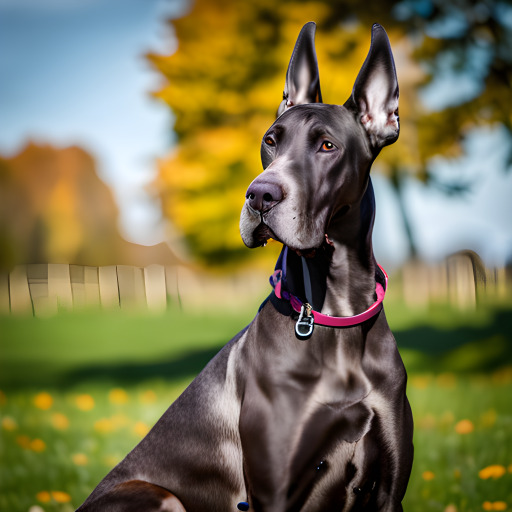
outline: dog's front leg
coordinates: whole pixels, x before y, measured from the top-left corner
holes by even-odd
[[[244,471],[252,510],[259,512],[282,512],[290,508],[289,493],[293,470],[292,465],[294,449],[299,436],[302,399],[300,392],[292,389],[283,390],[277,389],[264,379],[258,379],[254,374],[248,378],[241,410],[240,423],[240,431],[244,462]]]

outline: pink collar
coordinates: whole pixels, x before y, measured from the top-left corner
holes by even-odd
[[[384,277],[385,287],[380,283],[376,281],[376,290],[377,300],[367,309],[363,312],[354,316],[342,317],[329,316],[313,310],[309,303],[304,303],[295,296],[282,289],[282,280],[283,272],[280,268],[276,270],[270,279],[275,295],[280,299],[288,300],[295,311],[300,314],[296,327],[296,332],[299,338],[309,338],[312,333],[314,324],[330,327],[347,327],[357,325],[371,318],[381,311],[383,302],[387,288],[388,280],[388,275],[382,267],[378,265]]]

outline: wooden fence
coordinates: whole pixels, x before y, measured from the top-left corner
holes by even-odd
[[[185,267],[153,265],[144,268],[120,265],[99,267],[61,264],[33,264],[17,266],[8,274],[0,274],[0,314],[33,314],[37,316],[49,316],[61,310],[85,308],[148,310],[152,312],[163,312],[172,304],[178,307],[203,311],[236,310],[247,307],[255,308],[270,291],[267,272],[258,271],[235,273],[217,276]],[[460,309],[474,309],[480,296],[489,294],[500,297],[509,297],[512,287],[510,274],[504,269],[486,269],[478,258],[473,253],[460,253],[436,265],[429,265],[419,261],[406,263],[398,274],[391,274],[390,295],[401,296],[409,307],[422,308],[433,302],[449,303]]]
[[[486,268],[480,258],[473,251],[461,251],[436,264],[430,264],[420,261],[412,261],[405,264],[401,269],[402,279],[402,292],[404,301],[411,308],[425,308],[431,303],[449,304],[461,310],[470,310],[476,308],[479,300],[488,297],[494,299],[503,299],[510,296],[511,286],[511,277],[506,268]]]
[[[141,268],[121,265],[100,267],[60,264],[32,264],[16,266],[9,274],[0,274],[0,313],[32,313],[39,316],[51,315],[61,309],[70,309],[79,307],[98,308],[127,308],[146,307],[153,311],[162,311],[166,309],[170,296],[175,294],[175,289],[168,291],[167,284],[169,279],[168,275],[173,269],[157,265]]]
[[[97,267],[65,264],[30,264],[17,266],[9,273],[0,273],[0,314],[33,314],[37,316],[49,316],[63,310],[80,309],[114,309],[147,310],[153,312],[163,312],[171,305],[182,308],[204,311],[211,311],[220,307],[224,310],[234,310],[249,306],[254,307],[270,290],[267,273],[259,271],[217,276],[182,266],[171,266],[151,265],[143,268],[123,265]]]

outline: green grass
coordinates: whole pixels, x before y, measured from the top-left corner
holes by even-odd
[[[62,314],[54,317],[42,319],[30,317],[0,317],[0,389],[10,388],[51,386],[64,387],[86,380],[106,380],[119,383],[139,381],[148,378],[160,377],[174,380],[197,373],[218,350],[225,343],[253,319],[254,311],[238,314],[198,315],[173,311],[163,315],[155,316],[118,311],[114,313],[87,312]]]
[[[8,317],[0,318],[0,502],[0,511],[27,512],[34,506],[33,512],[68,512],[78,506],[110,468],[127,453],[220,347],[251,320],[254,311],[237,314],[196,315],[173,311],[162,316],[128,314],[76,313],[45,319]],[[459,313],[444,307],[434,307],[427,311],[406,311],[400,302],[386,303],[386,310],[410,376],[408,391],[415,419],[415,460],[404,509],[413,512],[431,511],[452,512],[498,510],[505,504],[512,510],[512,311],[510,307],[488,305],[477,312]],[[495,479],[480,471],[494,464]]]

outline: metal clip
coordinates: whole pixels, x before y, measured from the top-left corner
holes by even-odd
[[[295,328],[296,336],[300,339],[308,339],[312,335],[314,327],[314,318],[312,314],[312,306],[308,303],[304,303],[301,307],[301,311],[297,322]]]

